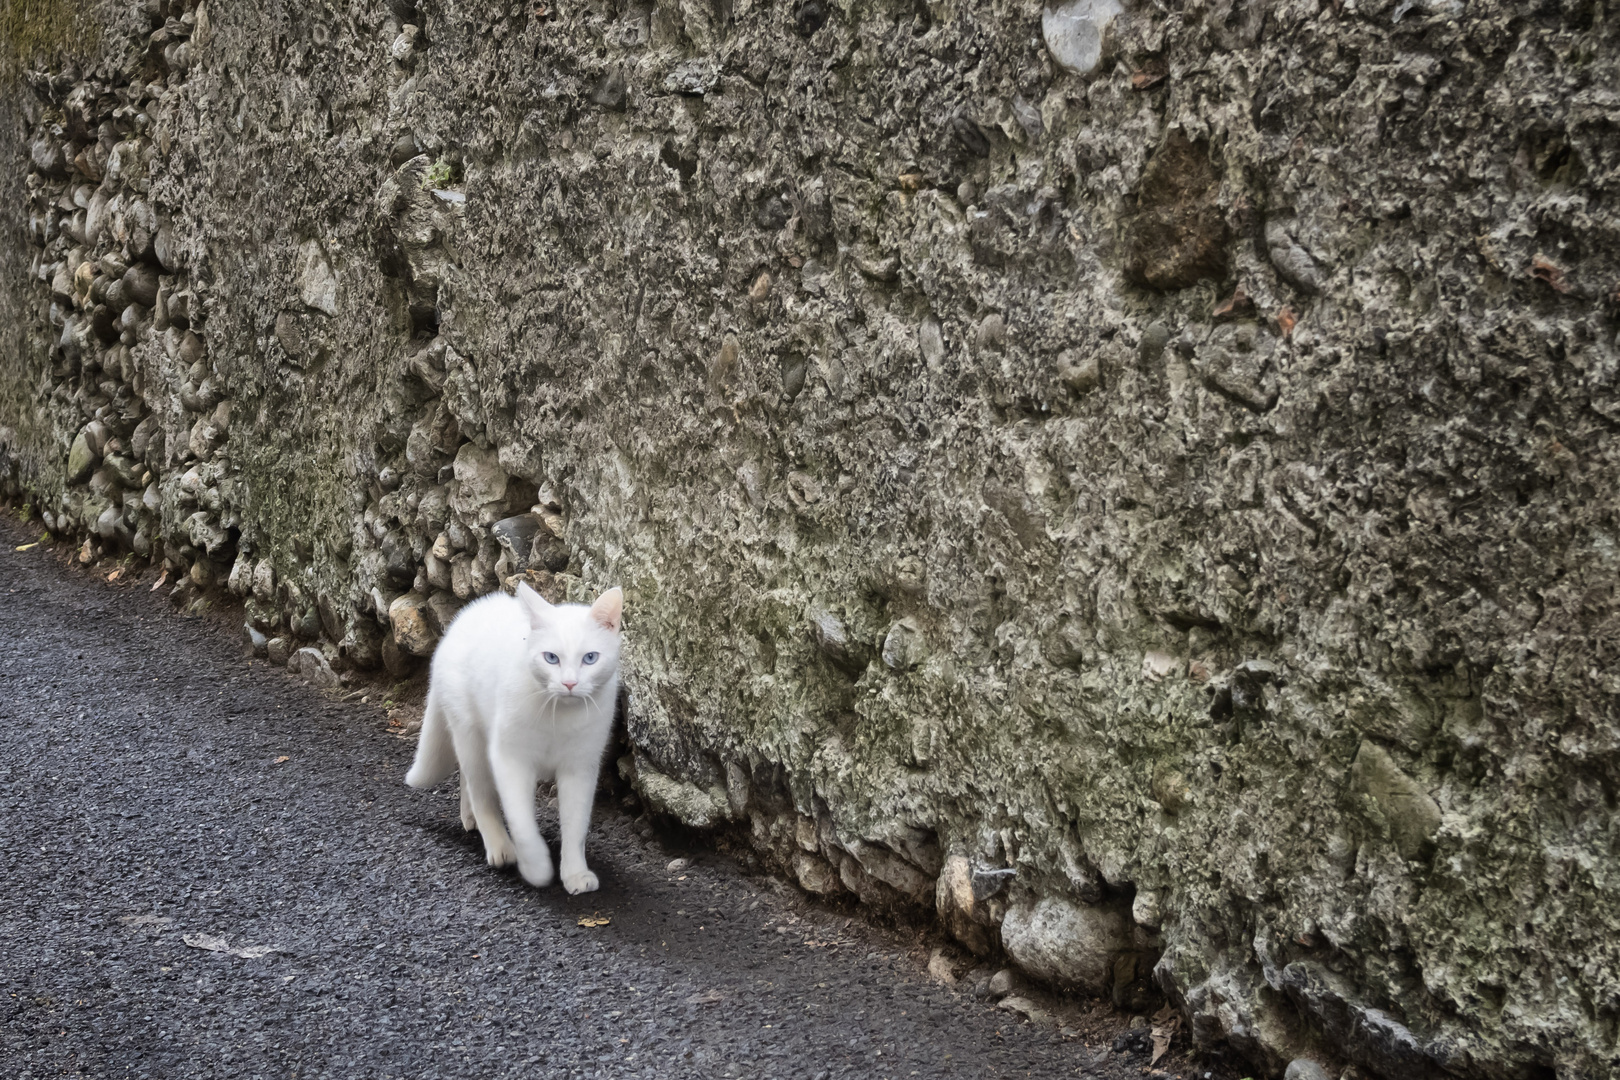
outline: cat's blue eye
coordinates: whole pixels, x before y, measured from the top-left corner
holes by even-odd
[[[596,663],[599,658],[600,653],[592,651],[585,654],[582,659],[583,663],[587,665]]]
[[[543,658],[548,664],[556,665],[560,663],[559,657],[554,652],[543,652]]]

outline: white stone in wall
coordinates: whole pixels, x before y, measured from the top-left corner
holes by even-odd
[[[300,291],[300,298],[306,305],[330,316],[337,313],[338,280],[318,240],[307,240],[299,248],[296,281]]]
[[[1105,35],[1114,18],[1123,12],[1120,0],[1066,0],[1066,2],[1048,4],[1043,11],[1042,26],[1044,40],[1051,55],[1061,66],[1077,74],[1090,75],[1100,66],[1104,51]]]
[[[1110,988],[1113,956],[1129,947],[1126,923],[1120,911],[1096,906],[1074,904],[1057,897],[1046,897],[1031,905],[1026,903],[1010,907],[1001,926],[1002,943],[1010,956],[1027,972],[1056,985],[1095,994],[1106,994]]]

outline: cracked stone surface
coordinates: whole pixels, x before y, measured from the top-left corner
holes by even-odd
[[[997,956],[1009,918],[1020,950],[1060,979],[1096,946],[1077,926],[1113,925],[1107,993],[1122,1005],[1174,1004],[1202,1045],[1233,1045],[1271,1073],[1302,1056],[1376,1075],[1603,1076],[1620,1054],[1620,904],[1616,903],[1620,364],[1615,29],[1598,6],[1402,0],[1221,0],[1168,7],[929,0],[912,5],[308,3],[298,10],[154,0],[98,6],[100,52],[35,66],[5,103],[0,198],[15,239],[0,247],[0,484],[91,560],[128,553],[161,566],[182,607],[232,589],[272,660],[317,648],[330,669],[413,673],[454,604],[523,576],[555,598],[624,585],[630,641],[624,777],[667,814],[728,832],[816,893],[937,915],[966,946]],[[1044,28],[1055,12],[1098,31],[1055,60]],[[527,552],[498,523],[538,515]]]

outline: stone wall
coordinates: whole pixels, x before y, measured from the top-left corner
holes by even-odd
[[[623,584],[631,629],[628,777],[652,804],[695,825],[736,829],[810,891],[927,910],[973,951],[1004,951],[1038,977],[1139,1008],[1161,993],[1183,1009],[1197,1042],[1232,1044],[1270,1071],[1299,1055],[1372,1076],[1611,1076],[1620,1016],[1618,432],[1620,45],[1609,9],[1587,0],[1173,0],[1169,3],[679,0],[263,4],[145,0],[102,8],[100,53],[34,70],[5,100],[0,315],[0,477],[89,559],[128,550],[164,563],[186,605],[223,586],[245,597],[254,645],[316,671],[419,665],[459,603],[519,573],[569,597]]]

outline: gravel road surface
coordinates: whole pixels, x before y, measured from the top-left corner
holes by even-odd
[[[402,782],[413,748],[375,704],[346,703],[241,654],[223,618],[180,618],[140,575],[71,565],[61,545],[15,549],[39,537],[8,512],[0,534],[0,863],[5,877],[0,917],[0,1075],[14,1080],[63,1076],[344,1078],[371,1077],[1102,1077],[1141,1080],[1149,1060],[1141,1051],[1107,1052],[1129,1019],[1084,1004],[1063,1014],[1068,1033],[1034,1023],[927,975],[932,938],[915,929],[872,928],[854,911],[830,909],[674,835],[653,835],[611,800],[600,801],[588,851],[604,887],[584,897],[526,887],[515,874],[486,868],[477,837],[461,832],[452,782],[432,794],[409,791]],[[1165,1078],[1232,1074],[1177,1050],[1161,1066]]]

